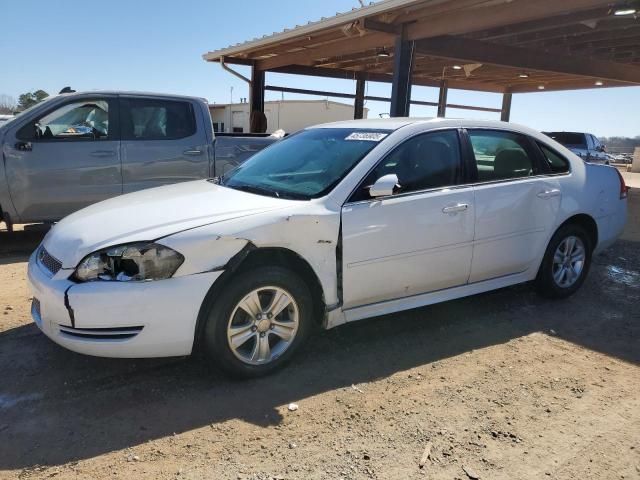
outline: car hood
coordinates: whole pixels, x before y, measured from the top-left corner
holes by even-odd
[[[155,240],[185,230],[205,225],[290,207],[299,203],[299,201],[281,199],[244,192],[213,184],[205,179],[145,190],[117,197],[92,205],[66,217],[52,228],[43,241],[43,245],[50,254],[62,262],[63,268],[73,268],[88,254],[106,247],[130,242]]]

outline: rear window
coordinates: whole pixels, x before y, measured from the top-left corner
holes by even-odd
[[[583,133],[563,132],[549,132],[545,134],[564,146],[570,146],[580,148],[586,148],[586,138]]]
[[[184,138],[194,135],[196,131],[196,122],[193,107],[190,102],[156,100],[152,99],[122,99],[121,118],[122,140],[168,140]]]
[[[539,145],[543,153],[543,155],[552,173],[556,173],[556,174],[569,172],[569,164],[568,160],[556,152],[544,145],[539,143]]]

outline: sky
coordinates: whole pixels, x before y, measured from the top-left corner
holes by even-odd
[[[36,0],[0,0],[0,10],[4,19],[0,41],[0,58],[4,67],[0,76],[0,93],[14,96],[41,88],[52,95],[67,85],[76,90],[138,90],[192,95],[207,98],[210,103],[226,103],[248,96],[248,85],[222,69],[217,63],[207,63],[201,59],[204,53],[329,16],[359,6],[358,0],[181,0],[111,0],[99,4],[47,2]],[[599,136],[640,136],[640,87],[623,87],[561,92],[518,94],[513,97],[511,120],[541,130],[563,130],[586,131]],[[339,92],[354,93],[356,83],[352,81],[267,73],[267,84]],[[501,95],[450,89],[448,101],[452,103],[501,108]],[[447,117],[499,119],[500,114],[448,109]],[[437,101],[437,88],[413,87],[413,100]],[[367,94],[390,97],[391,85],[369,82]],[[389,103],[367,102],[370,118],[388,112]],[[412,106],[411,117],[435,117],[436,108]],[[266,100],[279,100],[282,94],[266,91]],[[318,98],[285,93],[284,99]],[[237,67],[244,75],[249,75],[247,67]]]

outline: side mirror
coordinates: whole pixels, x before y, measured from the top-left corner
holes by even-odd
[[[378,179],[370,188],[369,193],[371,197],[376,198],[376,197],[389,196],[393,194],[395,189],[398,185],[398,179],[397,175],[393,174],[388,174]]]

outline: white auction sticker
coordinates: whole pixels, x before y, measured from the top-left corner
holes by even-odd
[[[347,140],[371,141],[378,142],[385,138],[388,134],[387,133],[373,132],[353,132],[344,139]]]

